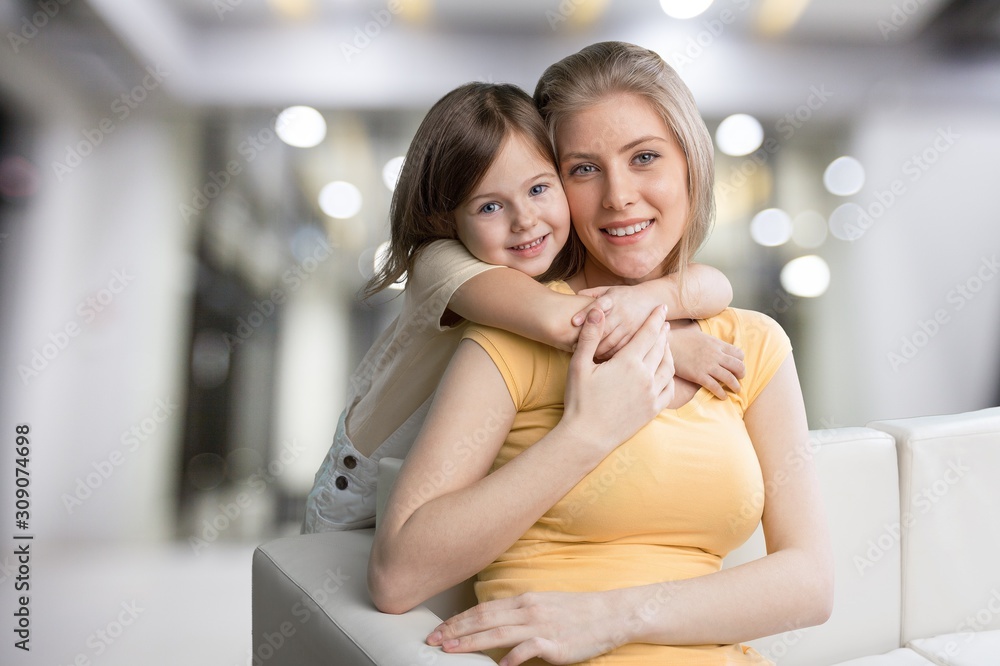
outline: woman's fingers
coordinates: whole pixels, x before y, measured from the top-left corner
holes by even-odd
[[[661,305],[654,309],[628,343],[622,349],[620,353],[634,353],[640,358],[645,359],[648,351],[656,344],[662,329],[666,323],[666,306]]]
[[[603,336],[604,314],[599,308],[592,308],[588,313],[578,337],[577,344],[571,362],[571,370],[578,372],[593,364],[595,354]]]
[[[666,350],[669,331],[669,322],[664,321],[661,327],[658,335],[653,344],[646,353],[643,358],[645,364],[650,368],[654,369],[658,367]]]

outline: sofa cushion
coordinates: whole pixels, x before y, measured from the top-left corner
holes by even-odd
[[[1000,536],[996,514],[1000,504],[1000,407],[962,414],[875,422],[868,425],[893,435],[897,440],[903,530],[902,547],[902,645],[912,640],[956,632],[1000,629]]]
[[[879,655],[869,656],[854,659],[836,664],[833,666],[935,666],[933,662],[929,661],[914,651],[904,648],[899,648],[887,653]]]
[[[1000,663],[1000,631],[974,632],[947,634],[925,639],[915,639],[907,646],[941,666],[995,666]]]
[[[835,601],[831,618],[822,626],[795,630],[749,642],[756,650],[783,666],[813,666],[832,663],[865,655],[878,654],[899,647],[900,616],[899,559],[898,536],[899,504],[895,441],[885,433],[865,428],[840,428],[810,431],[809,451],[814,453],[834,551],[835,569]],[[766,553],[762,531],[760,527],[745,545],[728,555],[723,566],[730,567],[762,556]]]

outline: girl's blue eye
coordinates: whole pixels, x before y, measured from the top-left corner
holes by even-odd
[[[495,212],[499,210],[499,205],[495,202],[490,202],[481,207],[480,212],[490,214]]]
[[[543,184],[539,184],[533,186],[529,191],[530,196],[536,196],[541,194],[547,190],[548,186]]]

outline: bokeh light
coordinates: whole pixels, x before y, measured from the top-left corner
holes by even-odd
[[[346,219],[356,216],[362,206],[362,196],[359,189],[354,185],[345,181],[334,181],[323,187],[319,195],[319,205],[322,211],[331,217],[339,219]]]
[[[770,208],[757,213],[751,221],[750,230],[752,239],[759,244],[767,247],[783,245],[791,238],[793,229],[792,221],[787,212],[777,208]]]
[[[387,161],[383,168],[382,173],[383,182],[390,191],[394,191],[400,173],[403,166],[404,156],[397,156]]]
[[[758,149],[763,142],[764,132],[760,122],[752,116],[747,114],[734,114],[724,119],[716,130],[716,145],[722,153],[732,156],[741,156],[749,154]]]
[[[287,144],[296,147],[306,148],[315,146],[322,142],[326,135],[327,127],[324,118],[316,109],[306,106],[293,106],[282,111],[277,118],[275,130],[279,138]]]
[[[860,191],[865,181],[865,172],[863,167],[857,159],[849,156],[842,156],[831,162],[825,170],[823,178],[824,185],[830,193],[840,196],[850,196]]]
[[[826,262],[820,257],[816,255],[807,255],[789,261],[782,269],[780,276],[781,285],[790,294],[801,297],[817,297],[825,293],[829,286],[830,280],[830,271]]]

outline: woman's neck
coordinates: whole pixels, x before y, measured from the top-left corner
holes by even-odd
[[[578,292],[582,289],[605,286],[639,284],[649,278],[629,279],[616,275],[598,262],[588,257],[585,261],[583,269],[578,273],[567,280],[567,282],[573,290]]]

